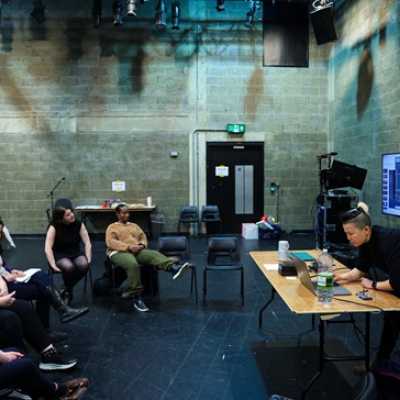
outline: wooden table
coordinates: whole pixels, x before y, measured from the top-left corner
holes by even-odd
[[[262,328],[263,316],[264,312],[274,299],[276,292],[280,296],[291,311],[297,314],[302,315],[306,314],[313,315],[313,326],[314,324],[314,316],[325,316],[330,314],[365,313],[365,354],[360,356],[327,356],[324,351],[325,341],[325,322],[321,317],[319,320],[319,368],[316,374],[308,384],[303,392],[302,398],[304,399],[307,393],[321,374],[326,361],[347,361],[364,360],[368,371],[370,362],[370,315],[372,312],[393,311],[400,311],[400,299],[392,294],[381,291],[369,291],[374,300],[364,301],[359,299],[356,295],[359,291],[363,289],[360,282],[344,285],[353,295],[334,298],[330,304],[326,305],[320,303],[315,295],[305,287],[301,283],[297,278],[291,279],[281,276],[278,271],[269,269],[266,265],[278,264],[277,251],[254,251],[249,254],[272,287],[271,295],[269,299],[259,312],[259,327]],[[335,259],[334,269],[347,269],[347,267]],[[305,250],[313,256],[317,258],[321,251],[313,250]],[[355,322],[351,317],[351,321],[328,321],[332,323]]]
[[[79,207],[78,205],[75,209],[76,212],[80,214],[82,222],[86,223],[88,217],[102,215],[115,215],[115,208],[87,207]],[[151,234],[151,227],[150,214],[156,210],[156,206],[154,205],[149,207],[147,206],[134,206],[136,207],[130,206],[128,208],[131,216],[137,214],[144,215],[146,218],[145,226],[141,226],[143,230]]]

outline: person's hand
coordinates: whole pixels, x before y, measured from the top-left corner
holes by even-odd
[[[4,364],[15,361],[16,360],[25,356],[21,353],[13,351],[8,351],[10,352],[0,352],[0,364]]]
[[[25,275],[25,272],[17,269],[13,269],[11,272],[11,274],[17,278],[22,277],[26,276]]]
[[[61,273],[62,272],[61,269],[59,269],[55,264],[54,266],[50,266],[53,271],[57,273]]]
[[[373,281],[369,279],[365,278],[362,278],[361,281],[362,286],[366,289],[373,289]]]
[[[6,274],[8,275],[3,275],[3,277],[7,282],[11,283],[16,281],[16,276],[11,273]]]
[[[333,272],[334,277],[334,281],[339,284],[346,284],[352,282],[353,280],[349,274],[349,272],[342,273],[338,272]]]
[[[15,301],[15,290],[14,292],[1,296],[0,297],[0,307],[4,307],[5,308],[11,306]]]
[[[140,245],[130,245],[129,248],[128,248],[131,253],[135,254],[141,251],[144,248]]]

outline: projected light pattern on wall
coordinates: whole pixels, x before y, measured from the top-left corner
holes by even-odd
[[[400,216],[400,154],[385,154],[382,158],[382,212],[385,214]]]

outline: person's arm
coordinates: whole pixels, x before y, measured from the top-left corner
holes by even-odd
[[[54,255],[53,249],[55,238],[55,236],[56,232],[54,227],[50,226],[48,230],[46,235],[45,246],[45,251],[46,257],[51,268],[56,272],[61,272],[61,270],[57,267]]]
[[[337,272],[336,274],[334,271],[334,277],[335,281],[339,284],[344,284],[360,280],[365,274],[364,272],[356,268],[353,268],[353,269],[347,272],[341,273]]]
[[[85,255],[89,264],[91,263],[92,257],[92,247],[89,235],[87,230],[84,224],[82,222],[80,232],[80,236],[84,245],[84,249]]]
[[[136,228],[138,232],[138,243],[143,245],[145,249],[148,245],[148,241],[146,235],[142,229],[138,226]]]
[[[5,352],[0,350],[0,364],[5,364],[16,360],[17,359],[21,358],[24,356],[23,354],[18,352],[12,351]]]
[[[7,227],[8,226],[4,226],[3,229],[3,233],[5,237],[6,241],[7,240],[11,247],[16,248],[16,246]]]
[[[15,291],[11,292],[13,293],[4,294],[0,294],[0,308],[6,308],[12,305],[15,301]],[[1,279],[0,277],[1,281],[3,281],[2,277]]]
[[[126,252],[129,251],[129,245],[120,240],[119,240],[117,231],[115,230],[113,226],[109,226],[106,231],[106,245],[109,250],[116,251]]]
[[[363,287],[367,289],[374,289],[379,290],[382,291],[393,292],[394,290],[391,284],[389,278],[388,280],[376,282],[376,287],[374,288],[373,286],[373,282],[375,281],[365,278],[363,278],[361,282]]]

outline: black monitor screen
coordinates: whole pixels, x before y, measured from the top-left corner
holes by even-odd
[[[367,170],[359,167],[335,160],[334,160],[330,169],[328,175],[327,189],[341,188],[346,187],[350,187],[355,188],[361,190],[363,186],[366,176]]]
[[[400,216],[400,153],[396,153],[394,154],[384,154],[382,157],[382,213],[396,216]]]

